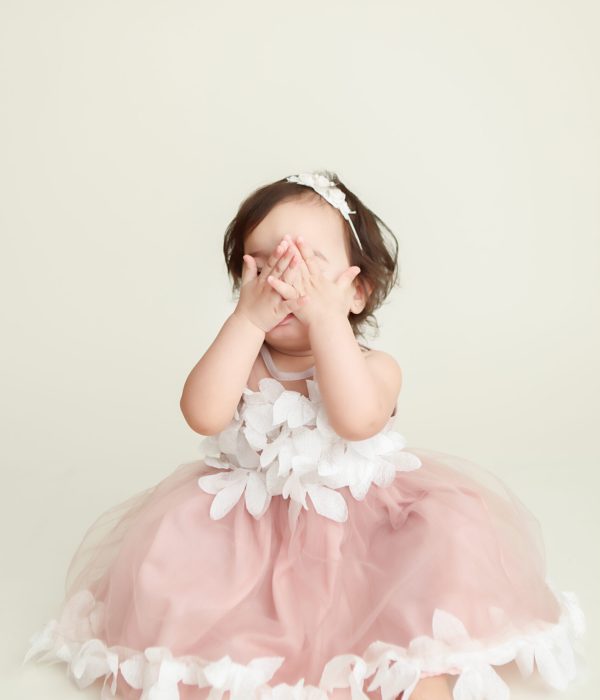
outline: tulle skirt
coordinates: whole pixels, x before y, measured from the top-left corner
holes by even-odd
[[[422,459],[420,469],[399,473],[388,488],[372,485],[363,501],[357,501],[346,487],[340,489],[348,504],[348,520],[339,523],[319,515],[311,506],[301,511],[294,532],[290,530],[287,499],[275,495],[263,516],[255,520],[240,501],[222,520],[211,520],[209,512],[212,497],[197,485],[198,476],[218,471],[201,460],[181,465],[163,480],[103,513],[87,530],[67,572],[65,597],[56,617],[31,637],[25,659],[66,663],[69,676],[80,687],[102,681],[102,697],[158,700],[230,698],[234,700],[322,700],[328,698],[408,700],[419,678],[443,673],[452,674],[454,698],[507,698],[509,689],[497,671],[499,666],[514,662],[523,677],[536,673],[551,687],[562,689],[580,674],[585,619],[574,593],[558,591],[546,576],[544,546],[538,521],[498,477],[465,459],[427,449],[405,448]]]

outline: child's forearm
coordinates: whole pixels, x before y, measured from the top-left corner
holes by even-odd
[[[226,427],[233,417],[237,405],[265,336],[264,332],[243,315],[233,312],[226,320],[215,339],[190,373],[184,385],[180,403],[181,410],[188,425],[195,431],[203,435],[212,435]]]
[[[310,326],[309,331],[310,343],[315,360],[315,365],[318,384],[329,422],[337,434],[348,440],[361,439],[365,432],[376,432],[375,424],[376,416],[381,413],[381,396],[354,335],[349,320],[345,316],[333,315]]]

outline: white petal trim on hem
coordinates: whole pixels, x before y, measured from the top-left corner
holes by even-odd
[[[318,687],[304,684],[303,678],[293,686],[283,683],[271,687],[268,682],[286,658],[280,656],[256,658],[246,665],[237,663],[227,655],[218,660],[205,660],[197,656],[173,657],[168,647],[150,646],[142,652],[121,646],[107,647],[101,639],[91,638],[83,642],[68,639],[58,620],[51,620],[43,629],[32,636],[23,664],[34,658],[41,662],[66,662],[68,674],[80,689],[104,676],[101,699],[108,700],[115,695],[118,671],[132,688],[142,689],[140,700],[179,700],[179,683],[210,689],[209,700],[221,700],[226,692],[228,700],[328,700],[334,688],[350,688],[352,700],[370,700],[364,691],[380,690],[381,700],[394,700],[403,692],[402,700],[408,700],[421,677],[446,673],[458,676],[453,691],[453,700],[508,700],[511,691],[492,667],[515,661],[523,677],[531,676],[535,668],[548,686],[562,690],[586,669],[581,642],[585,632],[585,618],[574,592],[560,592],[548,582],[561,606],[560,620],[557,624],[543,623],[527,634],[517,630],[505,641],[490,645],[469,637],[461,621],[449,612],[436,608],[433,617],[433,637],[421,636],[413,639],[407,648],[380,641],[371,642],[362,656],[347,654],[335,656],[325,664]],[[98,606],[90,590],[81,590],[67,604],[71,622],[75,611],[78,630],[93,629]],[[575,652],[580,653],[580,665],[576,662]]]

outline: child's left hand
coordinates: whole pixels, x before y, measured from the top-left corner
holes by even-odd
[[[300,254],[300,262],[293,267],[294,273],[292,281],[285,281],[280,278],[268,278],[268,282],[285,300],[306,294],[307,299],[300,309],[293,312],[299,320],[309,326],[331,315],[341,315],[346,319],[354,293],[353,281],[360,272],[360,268],[356,266],[351,266],[339,275],[335,281],[328,279],[322,272],[319,259],[314,254],[311,247],[300,237],[293,242]]]

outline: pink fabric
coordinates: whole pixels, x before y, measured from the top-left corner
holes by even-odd
[[[296,531],[290,536],[287,501],[276,495],[260,520],[250,516],[241,500],[221,521],[208,517],[212,497],[197,486],[197,476],[218,471],[200,462],[181,465],[161,482],[107,511],[90,526],[69,567],[65,600],[81,589],[89,589],[104,606],[101,637],[107,644],[142,650],[149,646],[167,646],[174,655],[198,655],[212,661],[227,655],[241,664],[262,656],[285,656],[269,685],[299,681],[318,686],[324,665],[337,654],[360,654],[377,639],[406,647],[417,635],[431,635],[434,608],[441,608],[460,618],[471,636],[490,640],[503,634],[503,625],[490,613],[490,606],[503,609],[513,625],[528,630],[538,622],[558,622],[560,605],[546,584],[544,549],[538,522],[518,499],[494,474],[464,459],[426,449],[405,448],[422,459],[421,469],[399,473],[388,489],[372,485],[363,502],[356,501],[346,488],[341,489],[349,508],[348,520],[340,524],[317,514],[312,507],[300,513]],[[179,685],[182,700],[207,698],[208,690]],[[118,684],[124,697],[138,698],[141,691],[128,691],[121,677]],[[331,697],[351,697],[348,690]]]

